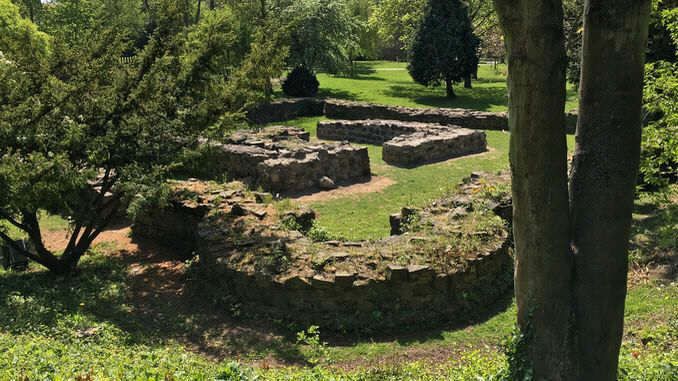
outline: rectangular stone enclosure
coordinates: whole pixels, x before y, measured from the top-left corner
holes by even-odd
[[[260,186],[265,190],[273,193],[288,194],[308,192],[322,188],[327,189],[336,185],[350,184],[369,180],[371,175],[368,152],[366,148],[356,147],[346,143],[312,143],[308,141],[310,135],[302,129],[281,126],[267,128],[257,132],[244,131],[235,133],[225,144],[209,143],[210,160],[232,179],[239,179],[254,187]]]
[[[388,120],[336,120],[318,122],[318,139],[346,141],[368,144],[383,145],[383,160],[388,164],[405,167],[412,167],[424,164],[447,160],[453,158],[483,152],[487,150],[486,136],[484,132],[454,126],[414,122],[407,122]]]

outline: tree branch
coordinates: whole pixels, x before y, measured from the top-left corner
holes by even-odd
[[[42,264],[42,262],[41,258],[26,250],[18,244],[17,245],[16,241],[4,233],[5,232],[0,231],[0,238],[15,249],[16,250],[20,252],[21,254],[34,261]]]

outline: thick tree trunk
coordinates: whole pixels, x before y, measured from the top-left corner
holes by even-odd
[[[569,249],[569,235],[567,171],[567,151],[564,116],[566,59],[564,41],[562,4],[560,0],[531,1],[495,0],[495,5],[506,36],[509,71],[509,124],[511,132],[510,152],[514,213],[513,221],[516,253],[515,290],[518,309],[518,324],[526,339],[527,359],[535,380],[566,380],[572,373],[570,331],[572,320],[572,277],[573,261]]]
[[[467,75],[464,79],[464,88],[468,89],[472,89],[472,84],[471,75]]]
[[[616,379],[619,352],[623,330],[624,304],[626,293],[628,241],[639,160],[641,132],[641,112],[644,60],[650,5],[650,0],[588,0],[586,4],[577,142],[571,182],[572,247],[576,256],[576,309],[578,341],[578,352],[580,356],[581,380],[611,381]]]
[[[446,82],[446,94],[447,98],[456,98],[456,95],[454,91],[453,85],[453,81],[450,79],[446,79],[445,84]]]

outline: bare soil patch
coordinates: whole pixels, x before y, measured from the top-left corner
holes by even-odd
[[[320,192],[302,196],[292,199],[301,203],[310,203],[326,201],[334,199],[363,194],[380,192],[396,183],[395,181],[387,177],[377,176],[373,176],[371,181],[337,188],[333,190]]]

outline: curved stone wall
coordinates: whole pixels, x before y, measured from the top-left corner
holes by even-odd
[[[178,183],[175,200],[166,209],[151,209],[142,215],[134,234],[148,235],[162,242],[186,235],[187,226],[192,230],[205,284],[215,294],[213,299],[233,301],[244,312],[261,314],[302,325],[320,325],[325,329],[363,332],[375,329],[386,330],[404,325],[431,326],[443,323],[469,321],[493,307],[512,288],[512,265],[509,230],[497,215],[500,205],[507,205],[505,194],[486,200],[481,187],[495,185],[474,177],[461,187],[460,193],[438,200],[422,210],[411,209],[396,218],[399,222],[394,236],[376,241],[352,242],[313,242],[298,231],[314,214],[307,210],[282,211],[237,184],[224,185],[196,182]],[[193,220],[201,218],[197,225],[181,223]],[[483,229],[477,232],[480,220]]]

